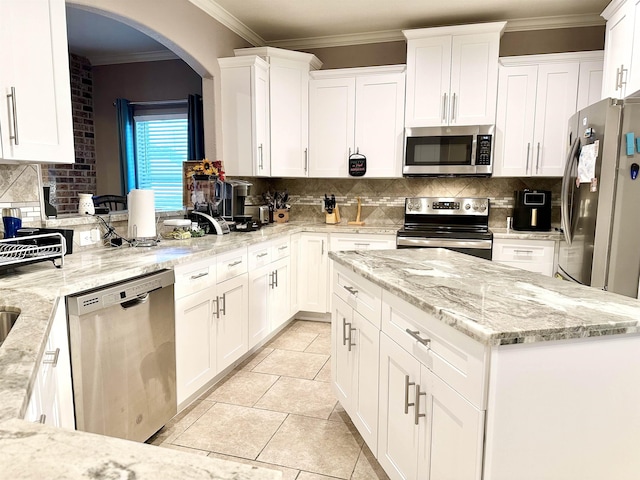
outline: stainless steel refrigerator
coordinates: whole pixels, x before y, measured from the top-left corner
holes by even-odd
[[[640,273],[640,175],[633,180],[632,170],[637,170],[640,159],[640,143],[635,141],[635,136],[640,137],[640,99],[621,100],[605,99],[582,110],[569,120],[569,150],[562,184],[561,201],[562,226],[565,238],[560,244],[558,263],[558,274],[564,279],[636,298]]]

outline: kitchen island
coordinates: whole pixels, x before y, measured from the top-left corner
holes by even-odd
[[[369,252],[329,252],[334,264],[332,317],[334,336],[332,379],[334,390],[368,444],[377,442],[377,458],[391,478],[448,478],[496,480],[636,479],[640,461],[636,454],[640,441],[640,301],[441,249],[422,249]],[[372,393],[361,379],[371,379],[374,374],[379,379],[376,412],[361,400]],[[377,357],[379,370],[369,371]]]

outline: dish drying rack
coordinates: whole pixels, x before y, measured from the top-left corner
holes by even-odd
[[[66,241],[63,235],[59,233],[47,233],[0,240],[0,268],[8,266],[33,263],[51,259],[55,267],[60,268],[64,265],[64,256],[67,252]]]

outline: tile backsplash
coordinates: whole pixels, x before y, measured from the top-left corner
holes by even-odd
[[[504,227],[508,216],[512,215],[515,190],[530,189],[548,190],[552,191],[552,223],[560,224],[560,198],[561,178],[487,178],[465,177],[405,177],[397,179],[305,179],[301,178],[281,179],[266,179],[254,178],[246,179],[253,183],[252,198],[257,201],[261,193],[267,189],[279,191],[287,189],[290,195],[291,212],[289,217],[293,220],[324,222],[324,214],[322,210],[322,200],[325,194],[335,194],[343,223],[356,218],[357,206],[357,197],[361,197],[362,205],[361,220],[370,225],[394,224],[400,226],[403,222],[405,197],[428,196],[455,197],[459,196],[478,197],[488,197],[490,201],[490,227]]]
[[[38,226],[41,220],[40,193],[41,189],[40,172],[38,165],[10,165],[0,164],[0,208],[16,207],[20,208],[24,225]],[[0,230],[4,229],[0,221]]]

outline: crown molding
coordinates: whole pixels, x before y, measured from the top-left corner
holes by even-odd
[[[188,0],[193,4],[227,27],[232,31],[250,43],[255,46],[265,46],[266,44],[265,40],[259,35],[226,10],[213,0]]]
[[[385,31],[371,32],[362,33],[339,35],[310,37],[286,40],[270,41],[268,45],[280,48],[299,49],[306,49],[345,46],[400,41],[405,41],[405,38],[401,30],[389,30]]]
[[[181,59],[176,54],[169,50],[160,50],[158,51],[141,52],[122,54],[95,55],[88,58],[92,66],[145,62],[146,62]]]
[[[277,40],[268,42],[213,0],[188,0],[193,4],[208,14],[234,32],[255,46],[268,46],[291,49],[309,49],[404,41],[406,41],[401,29],[351,34],[323,36]],[[605,25],[605,20],[598,14],[582,14],[578,15],[571,15],[517,19],[508,20],[504,32],[540,30],[584,27]]]
[[[505,32],[539,30],[600,26],[605,25],[605,20],[598,14],[582,14],[578,15],[571,15],[517,19],[508,20]]]

